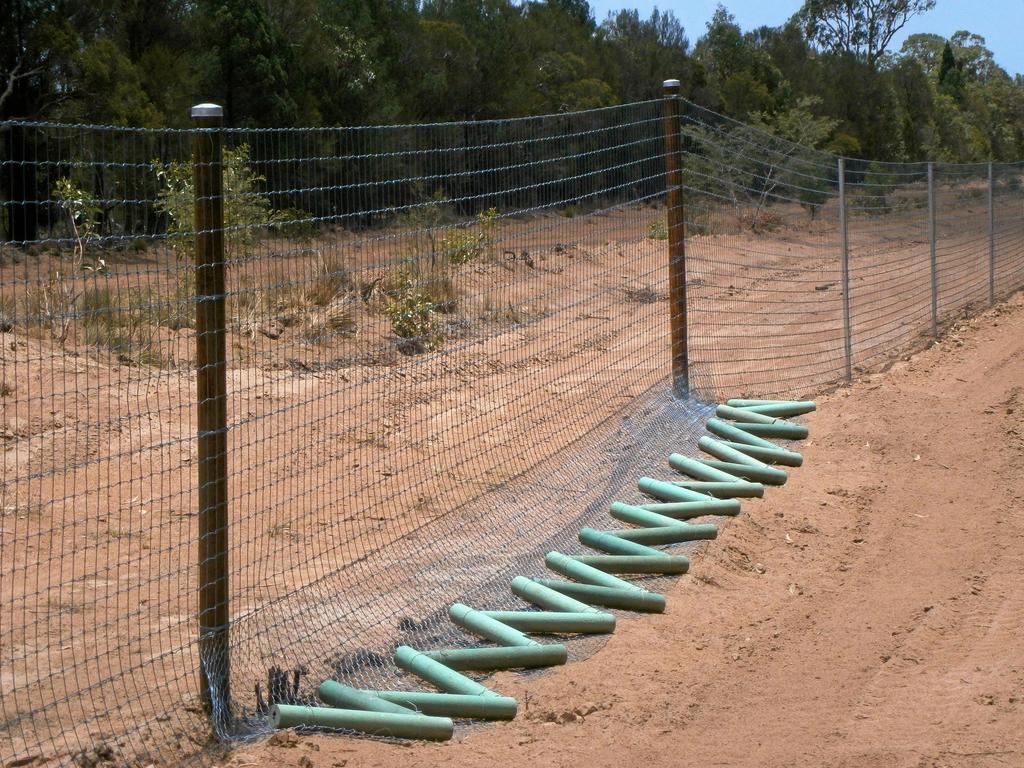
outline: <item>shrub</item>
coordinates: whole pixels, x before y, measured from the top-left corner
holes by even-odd
[[[663,219],[656,219],[648,223],[647,230],[647,238],[658,240],[667,240],[669,235],[667,224]]]
[[[445,235],[440,242],[440,249],[450,263],[458,265],[472,262],[484,253],[494,243],[494,234],[499,216],[497,209],[492,207],[481,213],[476,217],[476,224],[466,229],[454,230]]]
[[[249,254],[267,229],[280,225],[286,231],[299,226],[310,215],[293,209],[273,211],[268,197],[257,190],[266,179],[249,168],[250,148],[244,143],[233,149],[225,148],[222,154],[226,259],[230,261]],[[190,258],[194,250],[194,217],[195,195],[192,164],[177,162],[164,164],[155,159],[152,166],[162,186],[158,196],[157,210],[168,216],[167,242],[180,258]]]
[[[392,294],[385,308],[394,332],[400,338],[399,349],[405,354],[416,354],[434,350],[442,344],[445,337],[443,327],[437,317],[437,307],[419,288],[413,280],[407,278]]]

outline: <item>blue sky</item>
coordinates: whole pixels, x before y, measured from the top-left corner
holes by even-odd
[[[1024,0],[939,0],[932,11],[914,18],[899,34],[890,49],[897,50],[905,37],[916,32],[933,32],[948,37],[957,30],[964,29],[984,37],[997,62],[1012,74],[1024,73],[1024,45],[1019,41],[1024,30]],[[645,17],[656,6],[664,10],[672,10],[683,24],[692,45],[704,32],[719,0],[679,0],[658,2],[651,0],[589,0],[598,21],[602,21],[610,10],[636,7]],[[764,25],[779,26],[802,5],[802,0],[722,0],[744,31]]]

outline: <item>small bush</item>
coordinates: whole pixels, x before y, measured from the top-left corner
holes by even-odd
[[[666,222],[661,219],[657,219],[648,223],[647,230],[647,238],[658,240],[667,240],[669,236],[668,228]]]
[[[450,263],[458,265],[472,262],[485,253],[488,248],[494,244],[494,234],[499,216],[497,209],[492,207],[481,213],[476,217],[476,224],[470,228],[451,231],[442,238],[439,247]]]
[[[417,354],[433,350],[442,344],[445,337],[443,327],[437,318],[438,308],[419,288],[413,280],[407,278],[391,296],[385,308],[395,334],[400,339],[399,350],[406,354]]]

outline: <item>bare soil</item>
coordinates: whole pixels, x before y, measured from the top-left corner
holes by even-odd
[[[495,501],[542,463],[556,460],[664,385],[668,364],[665,241],[647,238],[647,225],[664,211],[637,207],[570,220],[553,216],[503,223],[499,239],[533,261],[495,256],[461,268],[455,279],[464,331],[454,332],[439,356],[405,357],[379,309],[365,304],[355,311],[359,332],[310,341],[292,324],[274,339],[260,330],[281,308],[268,300],[249,319],[233,318],[229,335],[232,609],[236,638],[249,640],[232,659],[236,695],[246,703],[270,663],[290,666],[329,653],[389,647],[409,607],[443,605],[479,574],[452,561],[471,539],[498,570],[576,513],[541,503],[523,504],[508,527],[494,524]],[[81,327],[60,347],[45,329],[13,327],[0,335],[4,385],[0,589],[0,702],[11,743],[0,743],[0,760],[26,755],[40,764],[65,763],[85,744],[124,761],[172,763],[203,748],[209,730],[197,700],[195,635],[196,452],[192,329],[152,327],[159,363],[120,360],[108,349],[88,344]],[[881,461],[856,473],[836,457],[844,431],[833,420],[854,406],[873,412],[860,390],[824,400],[805,467],[788,487],[750,510],[676,589],[669,616],[626,624],[597,658],[527,683],[511,676],[498,682],[529,705],[517,724],[468,731],[465,761],[503,737],[530,763],[557,749],[542,721],[594,706],[575,745],[594,749],[614,738],[653,760],[659,728],[674,731],[703,713],[700,691],[743,690],[723,683],[747,659],[782,655],[789,642],[766,641],[740,619],[799,609],[813,596],[789,594],[814,578],[779,576],[819,550],[824,585],[812,588],[851,638],[860,630],[836,595],[859,569],[835,572],[833,561],[869,551],[815,516],[820,535],[789,532],[795,545],[781,544],[793,508],[821,495],[821,515],[862,498],[864,526],[873,520],[877,470],[897,471]],[[703,393],[799,395],[834,385],[843,371],[835,221],[811,221],[795,206],[785,227],[761,235],[726,227],[691,237],[691,351]],[[855,363],[862,373],[888,366],[929,326],[928,254],[916,210],[858,222],[851,233]],[[944,223],[943,317],[948,321],[985,294],[986,247],[975,211],[964,210],[974,226]],[[243,295],[319,285],[316,260],[308,248],[268,242],[257,259],[229,269],[229,289]],[[170,297],[184,267],[164,252],[112,265],[109,285],[118,296],[147,288]],[[402,246],[386,233],[374,241],[342,235],[318,246],[354,271],[400,259]],[[437,761],[463,747],[401,749],[345,740],[303,741],[345,758],[350,745],[361,759]],[[923,437],[950,416],[923,399],[914,408],[871,416],[880,433],[903,417]],[[972,504],[956,508],[959,516],[1009,508],[950,477]],[[969,473],[975,481],[1010,455],[1003,435]],[[19,267],[0,293],[11,301],[46,269]],[[712,710],[691,732],[715,742],[727,713]],[[983,390],[938,378],[933,395],[980,397]],[[1024,256],[1005,253],[1002,285],[1018,285]],[[1000,242],[1019,242],[1019,217],[1000,216]],[[966,448],[952,425],[935,436],[952,452]],[[843,481],[807,481],[831,459]],[[733,551],[765,566],[763,574],[732,567]],[[979,521],[968,538],[939,540],[960,550],[982,540]],[[264,748],[253,752],[272,762],[307,755]],[[428,546],[418,537],[432,526],[446,534]],[[815,630],[793,624],[785,629],[804,642]],[[564,675],[581,675],[568,703]],[[670,680],[689,691],[684,711]],[[652,689],[631,677],[647,669]],[[309,630],[310,615],[331,633]],[[993,393],[978,408],[1003,402]],[[715,673],[718,650],[728,666]],[[825,625],[821,646],[834,647]],[[798,676],[799,692],[815,687]],[[772,599],[776,578],[786,590]]]
[[[366,766],[658,766],[692,765],[922,768],[1018,766],[1024,764],[1024,483],[1024,297],[1020,296],[954,328],[940,344],[819,400],[819,410],[807,420],[813,434],[803,445],[805,463],[784,487],[748,504],[668,592],[668,612],[622,623],[602,651],[541,676],[497,675],[494,688],[521,701],[521,715],[511,723],[461,729],[451,743],[397,744],[324,735],[289,735],[233,751],[225,765]]]

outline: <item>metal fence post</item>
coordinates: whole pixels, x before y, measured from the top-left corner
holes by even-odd
[[[989,245],[989,298],[991,306],[995,304],[996,260],[995,231],[994,190],[994,181],[993,164],[989,161],[988,168],[988,223]]]
[[[852,381],[852,370],[853,364],[850,292],[848,227],[845,185],[845,162],[844,158],[838,158],[838,167],[839,212],[841,237],[841,264],[842,298],[845,368],[845,377],[847,382]]]
[[[937,291],[938,287],[937,270],[936,239],[936,221],[934,169],[934,162],[929,162],[927,166],[928,190],[928,220],[930,251],[931,304],[932,326],[933,337],[939,337],[938,318],[938,298]]]
[[[221,144],[222,107],[212,104],[200,104],[192,108],[191,113],[196,130],[192,139],[195,203],[195,233],[196,363],[198,454],[198,599],[200,669],[202,698],[216,730],[230,721],[230,668],[228,578],[227,440],[225,310],[225,278],[223,184]]]
[[[669,263],[669,302],[671,337],[672,377],[673,394],[680,398],[688,398],[690,391],[688,349],[686,276],[685,232],[680,153],[680,133],[679,80],[672,79],[663,81],[666,178],[666,193]]]

